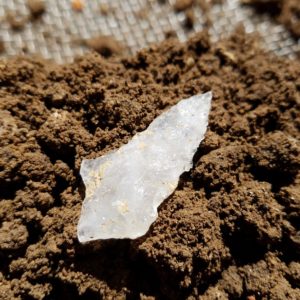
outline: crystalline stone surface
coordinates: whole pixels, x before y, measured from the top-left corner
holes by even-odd
[[[83,159],[80,172],[86,188],[86,193],[77,230],[79,242],[86,242],[94,240],[117,238],[115,239],[128,238],[133,239],[144,235],[157,217],[157,207],[176,189],[180,175],[192,167],[192,159],[206,131],[211,103],[212,92],[204,93],[181,101],[155,119],[146,130],[135,135],[128,143],[116,150],[96,159]]]

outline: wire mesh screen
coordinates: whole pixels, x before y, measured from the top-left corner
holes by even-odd
[[[53,59],[59,63],[72,61],[75,56],[83,54],[87,49],[82,43],[78,43],[79,39],[87,39],[101,35],[113,37],[127,47],[129,52],[134,52],[154,42],[162,41],[165,37],[166,32],[174,31],[180,40],[184,41],[194,32],[201,31],[205,25],[205,15],[200,7],[193,8],[195,17],[193,29],[187,31],[183,25],[186,16],[183,12],[175,13],[173,7],[175,0],[171,0],[163,2],[156,0],[116,0],[112,1],[106,0],[84,0],[84,8],[79,13],[71,9],[71,0],[56,0],[46,1],[46,11],[39,20],[32,22],[25,22],[21,30],[12,29],[10,24],[6,21],[7,13],[13,13],[18,19],[26,18],[29,13],[25,0],[0,0],[0,16],[1,20],[0,37],[4,43],[6,51],[1,56],[11,56],[25,53],[32,54],[39,54],[46,58]],[[213,40],[216,40],[227,35],[232,32],[238,23],[243,22],[247,32],[257,31],[262,35],[265,48],[275,52],[280,55],[293,57],[300,46],[282,26],[273,22],[265,15],[256,15],[252,9],[241,5],[239,0],[224,0],[222,4],[214,4],[209,12],[211,23],[209,30]],[[106,8],[105,15],[101,10],[101,6]]]

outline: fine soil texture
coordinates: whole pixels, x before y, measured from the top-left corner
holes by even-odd
[[[257,39],[246,34],[239,28],[231,38],[212,45],[205,33],[197,34],[183,45],[173,38],[142,51],[134,56],[105,59],[95,52],[77,59],[73,64],[61,66],[35,59],[21,58],[0,61],[0,144],[0,299],[191,299],[300,299],[300,140],[300,63],[276,57],[261,50]],[[79,244],[75,234],[84,194],[84,188],[78,172],[82,159],[100,156],[125,143],[136,133],[145,129],[156,116],[181,99],[210,90],[214,93],[207,133],[194,158],[194,168],[182,175],[177,190],[159,207],[159,217],[145,236],[137,240],[111,240],[84,245]]]

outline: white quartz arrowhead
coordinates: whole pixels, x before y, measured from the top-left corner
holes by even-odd
[[[80,173],[86,188],[86,193],[77,229],[78,238],[81,243],[95,240],[116,238],[115,239],[129,238],[133,239],[144,235],[157,217],[157,207],[176,189],[180,175],[192,167],[192,159],[207,129],[208,117],[211,105],[212,93],[210,92],[200,95],[196,95],[190,98],[183,100],[156,118],[145,131],[137,134],[129,142],[118,149],[96,159],[83,159],[81,166]]]

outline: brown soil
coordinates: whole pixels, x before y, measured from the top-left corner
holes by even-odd
[[[100,3],[99,6],[99,10],[102,15],[106,16],[112,13],[113,12],[113,8],[106,3]]]
[[[82,41],[84,45],[100,54],[105,57],[109,57],[115,55],[119,55],[123,52],[124,48],[114,37],[110,36],[97,36],[91,38],[87,40]]]
[[[1,38],[0,41],[0,54],[3,54],[5,51],[6,50],[5,43]]]
[[[218,4],[222,3],[222,0],[178,0],[173,4],[173,8],[175,12],[184,12],[185,16],[185,17],[184,21],[182,25],[186,30],[190,30],[193,29],[196,19],[194,14],[194,10],[195,6],[200,8],[202,12],[203,22],[203,26],[206,27],[211,27],[211,22],[210,13],[211,7],[215,4],[220,3]]]
[[[31,17],[35,19],[36,18],[40,17],[41,15],[45,13],[46,9],[46,5],[44,1],[45,0],[27,0],[27,6],[31,15]]]
[[[28,21],[27,17],[26,16],[22,16],[15,12],[9,11],[6,14],[6,20],[11,28],[12,29],[16,31],[23,30],[25,26]]]
[[[184,25],[186,29],[193,29],[196,19],[194,13],[193,9],[189,9],[185,11],[185,18]]]
[[[86,55],[70,65],[59,66],[42,61],[18,58],[0,63],[1,100],[0,105],[0,194],[0,299],[261,299],[300,299],[300,174],[299,170],[300,160],[300,66],[299,62],[286,60],[265,53],[257,47],[257,41],[240,31],[227,40],[211,46],[206,34],[198,34],[183,45],[172,39],[142,51],[133,57],[107,60],[96,54]],[[137,132],[145,129],[150,122],[165,109],[183,98],[209,90],[213,91],[213,103],[206,137],[195,156],[193,169],[182,176],[180,183],[174,194],[161,205],[158,218],[146,236],[136,241],[122,240],[109,241],[80,246],[76,238],[76,227],[83,197],[82,183],[78,171],[82,157],[96,157],[125,143]]]
[[[300,38],[300,4],[299,0],[241,0],[243,4],[248,4],[254,6],[258,12],[266,12],[272,15],[290,31],[295,38]]]
[[[176,0],[176,1],[173,6],[174,10],[178,12],[183,11],[192,7],[195,1],[193,0]]]
[[[35,21],[39,19],[46,11],[46,6],[44,1],[40,0],[27,0],[26,4],[30,14],[30,16],[26,16],[22,15],[15,11],[7,11],[5,16],[7,21],[11,28],[12,29],[16,31],[20,31],[23,30],[27,23],[31,21]]]

